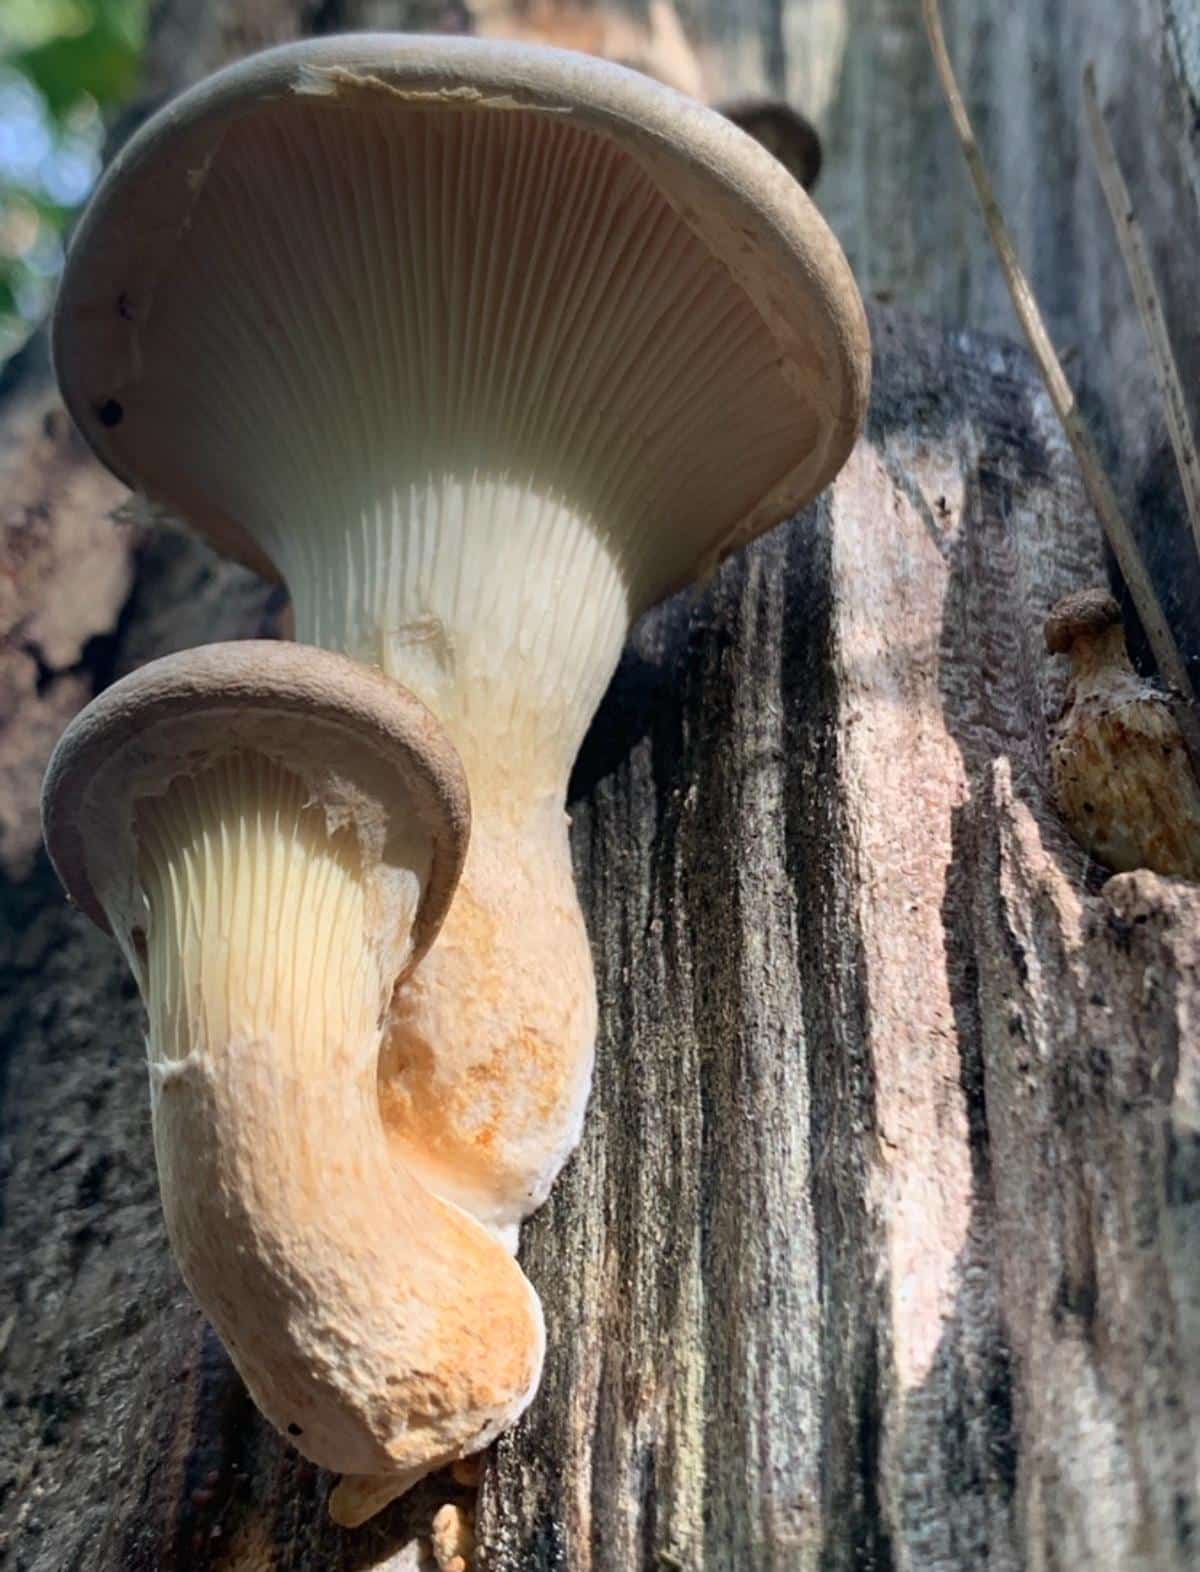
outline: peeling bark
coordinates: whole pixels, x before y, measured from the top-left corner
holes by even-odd
[[[103,664],[103,650],[88,646],[111,635],[133,582],[131,532],[113,525],[109,516],[126,494],[123,487],[94,463],[53,393],[30,389],[10,403],[3,428],[0,467],[5,482],[0,514],[3,572],[0,576],[0,867],[12,878],[28,875],[40,841],[38,806],[41,777],[50,752],[65,724],[91,694],[92,670]]]
[[[601,969],[602,1033],[598,1086],[583,1150],[528,1233],[526,1255],[557,1328],[545,1393],[485,1481],[482,1535],[497,1568],[855,1568],[1186,1567],[1195,1495],[1197,1392],[1187,1338],[1200,1279],[1186,1252],[1198,1155],[1180,1137],[1194,1093],[1200,890],[1140,873],[1106,884],[1059,827],[1044,791],[1046,718],[1059,704],[1062,674],[1041,652],[1041,620],[1059,590],[1101,574],[1099,549],[1047,404],[1017,353],[876,314],[877,384],[869,435],[814,518],[761,542],[692,608],[671,607],[641,629],[591,744],[625,733],[634,745],[618,764],[580,769],[575,828]],[[1094,1082],[1096,1054],[1112,1062],[1103,1087]],[[1104,1281],[1081,1264],[1105,1253]],[[1080,1336],[1080,1312],[1106,1335]],[[1138,1458],[1139,1488],[1119,1460]]]

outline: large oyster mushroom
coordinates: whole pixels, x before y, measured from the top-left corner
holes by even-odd
[[[475,826],[461,888],[436,949],[397,1000],[381,1071],[382,1109],[392,1140],[414,1172],[513,1242],[518,1221],[539,1203],[579,1134],[593,1055],[595,1005],[589,948],[572,881],[563,802],[569,769],[635,616],[816,496],[845,461],[865,412],[869,348],[861,301],[839,246],[802,190],[762,148],[716,113],[633,72],[582,55],[475,39],[355,35],[286,46],[235,65],[172,102],[133,138],[110,167],[73,239],[53,330],[57,373],[72,412],[97,454],[129,484],[193,524],[219,548],[288,583],[299,637],[378,666],[416,692],[449,728],[470,778]]]

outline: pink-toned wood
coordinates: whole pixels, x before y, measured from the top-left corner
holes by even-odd
[[[499,1572],[805,1572],[809,1569],[1185,1571],[1196,1559],[1200,1341],[1199,901],[1195,887],[1136,872],[1105,883],[1056,821],[1047,785],[1049,723],[1061,703],[1066,662],[1044,654],[1041,623],[1058,594],[1103,580],[1099,546],[1071,464],[1024,356],[1004,344],[877,311],[875,404],[868,436],[830,497],[641,626],[585,749],[573,786],[574,848],[599,968],[603,1038],[585,1144],[526,1237],[522,1260],[544,1296],[552,1338],[544,1388],[525,1424],[485,1463],[475,1565]],[[445,1478],[356,1534],[327,1523],[329,1481],[293,1455],[259,1418],[169,1266],[152,1171],[139,1007],[112,947],[66,910],[45,870],[0,887],[4,1251],[0,1255],[0,1544],[25,1572],[84,1565],[114,1572],[301,1572],[427,1568],[437,1509],[470,1506],[471,1487]],[[266,590],[173,533],[146,536],[118,625],[63,672],[80,690],[168,648],[262,630],[277,611]],[[884,182],[915,166],[936,89],[892,122],[887,159],[865,81],[841,85],[825,199],[870,277],[887,250],[889,286],[925,297],[948,267],[884,201]],[[314,26],[398,25],[400,5],[171,2],[158,7],[150,80],[162,91],[240,51]],[[51,480],[68,463],[7,395],[5,495],[43,497],[49,537],[61,527]],[[1053,47],[1033,0],[1021,0],[1021,27],[995,38],[994,115],[1013,128],[1012,59]],[[901,40],[905,74],[916,73],[907,0],[889,21],[856,12],[853,65]],[[1149,107],[1171,52],[1106,54]],[[1044,172],[1047,255],[1074,188],[1055,158]],[[976,288],[989,274],[986,240],[960,229],[951,248]],[[729,28],[757,50],[766,26],[739,9]],[[1136,0],[1119,25],[1142,28],[1151,0]],[[822,8],[788,9],[788,35]],[[1067,33],[1094,1],[1069,0]],[[979,3],[947,8],[979,24]]]

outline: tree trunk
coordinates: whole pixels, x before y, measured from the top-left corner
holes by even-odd
[[[522,1260],[545,1302],[550,1344],[540,1397],[488,1462],[480,1498],[478,1566],[500,1572],[830,1572],[834,1569],[1181,1569],[1200,1555],[1200,1044],[1200,890],[1139,872],[1105,882],[1058,826],[1045,790],[1046,732],[1064,677],[1041,647],[1041,621],[1056,596],[1104,578],[1103,552],[1068,453],[1024,355],[996,339],[939,329],[885,305],[874,310],[875,388],[869,430],[839,482],[814,508],[642,622],[584,748],[570,793],[576,863],[595,948],[602,1011],[597,1076],[583,1146],[524,1235]],[[66,907],[36,846],[36,785],[55,734],[96,687],[165,649],[273,630],[279,605],[256,580],[183,538],[102,522],[123,493],[84,452],[32,357],[5,396],[0,454],[9,568],[2,585],[0,793],[4,1256],[0,1262],[0,1560],[23,1572],[304,1572],[421,1566],[433,1508],[466,1495],[443,1477],[352,1534],[326,1520],[330,1482],[265,1426],[177,1277],[158,1213],[136,991],[112,945]],[[751,55],[792,88],[820,75],[803,44],[844,42],[824,111],[832,155],[821,193],[864,277],[921,302],[998,318],[988,253],[961,185],[914,32],[917,0],[794,3],[761,17],[736,9],[708,30],[736,88],[752,87]],[[1060,125],[1044,186],[1028,185],[1043,284],[1057,250],[1086,256],[1087,289],[1049,303],[1088,338],[1081,365],[1101,399],[1128,380],[1137,407],[1107,406],[1131,495],[1157,472],[1155,415],[1122,353],[1136,338],[1097,198],[1078,196]],[[975,86],[990,137],[1013,148],[1072,107],[1046,104],[1099,0],[1062,0],[1053,29],[1035,30],[1047,0],[1021,0],[1003,40],[983,27],[983,0],[948,7],[975,42]],[[419,18],[396,4],[160,0],[146,79],[158,97],[231,56],[306,31]],[[1094,46],[1122,104],[1129,138],[1181,104],[1196,11],[1142,0],[1109,17]],[[1175,134],[1158,180],[1189,203],[1195,147]],[[1004,72],[1017,57],[1046,67],[1015,95]],[[1168,256],[1174,327],[1181,329],[1183,257]],[[1153,12],[1155,49],[1139,57],[1126,46]],[[910,196],[938,168],[928,212]],[[864,74],[890,51],[905,67]]]

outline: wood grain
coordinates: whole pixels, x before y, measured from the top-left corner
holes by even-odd
[[[574,848],[599,967],[604,1034],[585,1144],[527,1234],[523,1255],[545,1298],[552,1341],[543,1392],[484,1478],[480,1566],[508,1569],[1185,1566],[1193,1516],[1200,1295],[1196,1241],[1196,892],[1143,873],[1100,884],[1047,811],[1042,787],[1046,715],[1059,700],[1062,676],[1038,648],[1041,616],[1058,594],[1102,571],[1074,474],[1024,358],[1014,349],[876,312],[876,391],[869,435],[827,500],[643,623],[587,743],[573,782]],[[45,869],[6,896],[6,1166],[5,1541],[14,1565],[31,1569],[415,1566],[436,1505],[463,1494],[444,1480],[355,1536],[324,1521],[329,1480],[295,1458],[261,1421],[175,1278],[155,1201],[136,1000],[113,951],[55,899]],[[139,659],[196,603],[198,547],[161,540],[142,567]],[[246,579],[245,632],[264,611]]]
[[[819,505],[641,624],[585,747],[572,786],[574,852],[597,957],[604,1027],[585,1143],[526,1236],[522,1255],[545,1300],[552,1344],[541,1396],[487,1466],[480,1506],[480,1566],[503,1572],[805,1572],[810,1569],[1180,1569],[1196,1564],[1200,1415],[1200,976],[1198,891],[1139,872],[1106,883],[1062,833],[1045,798],[1046,734],[1065,675],[1041,652],[1040,623],[1053,599],[1105,572],[1074,470],[1023,354],[996,340],[877,308],[871,427],[842,479]],[[290,1572],[423,1567],[433,1511],[465,1494],[443,1478],[355,1535],[326,1522],[329,1479],[304,1464],[263,1424],[178,1281],[164,1241],[152,1167],[139,1006],[114,949],[65,908],[43,863],[0,887],[0,1562],[26,1572]],[[846,35],[826,122],[834,155],[822,192],[869,284],[986,321],[989,255],[959,198],[915,51],[916,0],[824,1],[767,19],[730,9],[721,35],[730,69],[764,49],[788,83],[832,67],[800,46]],[[1083,329],[1086,372],[1102,393],[1128,375],[1128,323],[1070,158],[1069,105],[1050,105],[1087,30],[1130,103],[1124,133],[1151,159],[1150,121],[1172,115],[1179,59],[1147,0],[1095,21],[1096,0],[1024,1],[998,33],[980,0],[948,7],[972,38],[972,88],[1016,192],[1022,145],[1059,133],[1041,176],[1050,217],[1019,201],[1015,221],[1037,230],[1041,276],[1080,258],[1049,304]],[[79,704],[98,682],[167,649],[277,627],[279,607],[253,579],[170,533],[135,543],[133,589],[63,669]],[[155,97],[254,43],[361,21],[354,3],[162,1],[148,76]],[[54,548],[60,477],[106,486],[7,396],[0,474],[11,497],[22,473],[48,498],[38,538]],[[1127,490],[1173,507],[1156,462],[1154,414],[1130,379]],[[1194,137],[1151,180],[1158,246],[1171,234],[1158,198],[1186,192]],[[1036,93],[1011,90],[1013,64],[1045,59]],[[408,14],[375,4],[374,26]]]
[[[1195,1224],[1185,1195],[1200,1171],[1184,1130],[1197,1067],[1185,1034],[1200,997],[1193,963],[1200,893],[1141,874],[1104,887],[1056,823],[1044,796],[1045,718],[1059,702],[1061,674],[1041,651],[1041,619],[1059,590],[1100,574],[1099,551],[1047,406],[1016,353],[876,314],[877,386],[868,438],[815,514],[730,565],[698,605],[670,607],[642,627],[579,770],[575,833],[601,969],[603,1036],[597,1089],[584,1148],[529,1231],[525,1252],[556,1337],[543,1395],[486,1480],[482,1536],[498,1568],[1181,1567],[1189,1564],[1197,1392],[1175,1320],[1192,1315],[1198,1280],[1174,1241]],[[1126,1292],[1114,1228],[1135,1207],[1153,1293]],[[1046,1205],[1077,1172],[1081,1190],[1120,1186],[1103,1207],[1053,1218]],[[1149,1418],[1155,1379],[1174,1384],[1176,1416]],[[1098,1054],[1140,1094],[1094,1089]],[[1106,1289],[1076,1281],[1097,1247],[1107,1255]],[[1142,1491],[1119,1478],[1123,1451],[1142,1457]],[[626,733],[628,757],[597,764],[603,742]],[[1147,1009],[1146,969],[1164,990]],[[1167,1147],[1189,1176],[1168,1180]]]

